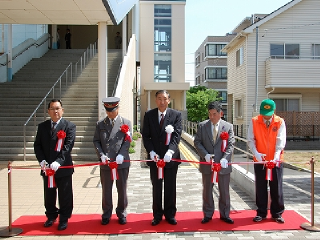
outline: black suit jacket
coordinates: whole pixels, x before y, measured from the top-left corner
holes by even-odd
[[[38,129],[36,137],[34,144],[34,150],[37,159],[40,163],[45,160],[50,164],[56,160],[61,166],[73,166],[71,154],[72,148],[73,148],[76,134],[76,125],[71,122],[66,120],[62,118],[59,123],[56,127],[54,132],[51,134],[51,120],[47,120],[43,122],[38,125]],[[58,140],[57,132],[62,130],[67,134],[60,152],[54,151]],[[55,172],[55,177],[61,177],[70,175],[74,172],[74,168],[60,168]],[[41,170],[41,174],[44,175],[44,174]]]
[[[181,137],[182,128],[181,121],[181,113],[175,110],[168,108],[167,109],[163,124],[161,130],[160,127],[158,113],[158,107],[145,113],[143,125],[142,135],[144,146],[148,154],[153,150],[159,156],[162,160],[168,149],[175,151],[172,157],[174,159],[181,159],[178,145],[180,141]],[[166,137],[165,127],[168,125],[172,125],[174,127],[174,131],[171,136],[171,139],[169,145],[165,145]],[[176,164],[180,164],[180,162],[172,161],[165,165],[166,168],[172,167]],[[150,161],[146,163],[150,166],[157,163]],[[149,154],[148,156],[149,160],[150,158]]]

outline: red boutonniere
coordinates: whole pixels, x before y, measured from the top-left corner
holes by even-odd
[[[58,140],[56,145],[55,150],[56,151],[60,152],[64,142],[64,140],[66,137],[66,132],[65,132],[62,130],[58,131],[57,134]]]
[[[227,132],[222,132],[220,135],[221,140],[222,138],[221,151],[224,152],[226,151],[227,142],[229,138],[229,136]]]
[[[126,133],[125,140],[126,141],[132,142],[130,141],[132,141],[131,134],[129,130],[130,130],[128,125],[124,124],[123,124],[120,129],[122,133],[123,132],[125,135]]]

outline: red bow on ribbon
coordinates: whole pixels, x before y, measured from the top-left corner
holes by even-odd
[[[110,167],[111,171],[111,180],[118,180],[118,174],[117,169],[118,165],[115,161],[113,162],[109,162],[108,166]]]
[[[48,188],[55,188],[56,186],[55,180],[54,176],[55,172],[54,170],[50,168],[46,168],[45,171],[45,175],[48,176]]]
[[[227,142],[229,138],[229,136],[227,132],[222,132],[220,135],[221,140],[222,138],[221,151],[224,152],[226,151],[227,143]]]
[[[159,160],[158,160],[156,164],[158,168],[158,179],[163,179],[163,170],[164,172],[165,163],[163,159]]]
[[[218,183],[218,174],[221,169],[221,165],[222,164],[218,163],[213,162],[212,165],[212,183]]]
[[[125,124],[123,124],[120,128],[121,132],[125,133],[126,135],[124,140],[127,141],[131,142],[132,140],[130,135],[129,126]]]
[[[272,169],[275,167],[275,163],[272,161],[268,161],[265,163],[266,169],[267,167],[266,172],[266,180],[268,180],[272,181],[273,179],[272,173]]]
[[[62,130],[58,131],[57,134],[58,140],[56,145],[55,150],[56,151],[60,152],[62,148],[64,141],[64,140],[66,137],[66,133]]]

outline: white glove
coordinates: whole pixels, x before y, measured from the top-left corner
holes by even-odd
[[[122,164],[124,160],[124,156],[120,154],[118,156],[117,154],[116,160],[117,164]]]
[[[155,162],[159,159],[159,155],[157,154],[152,150],[150,153],[150,157],[152,161],[153,159]]]
[[[257,160],[257,161],[262,162],[263,161],[265,156],[267,155],[265,154],[263,154],[256,151],[254,154],[254,155]]]
[[[168,150],[164,156],[163,160],[166,162],[170,162],[172,160],[172,156],[173,154],[171,150]]]
[[[44,169],[48,163],[47,164],[46,160],[42,160],[42,162],[40,162],[41,169]]]
[[[100,158],[102,162],[102,163],[106,164],[107,160],[108,162],[109,160],[108,156],[107,156],[103,154],[102,154]]]
[[[60,166],[62,166],[57,162],[55,160],[52,164],[51,162],[51,166],[50,166],[52,170],[57,171]]]
[[[223,168],[227,168],[228,166],[228,160],[224,158],[223,157],[220,161],[221,167]]]
[[[211,162],[212,156],[212,154],[206,154],[205,157],[206,162]]]
[[[279,161],[280,159],[280,157],[281,151],[276,151],[274,155],[274,160]]]

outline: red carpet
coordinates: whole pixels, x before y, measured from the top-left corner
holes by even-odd
[[[57,231],[58,221],[52,227],[44,228],[42,224],[46,221],[46,216],[22,216],[15,221],[12,225],[12,227],[18,227],[23,229],[23,231],[20,235],[32,236],[41,235],[55,235],[98,234],[123,234],[161,232],[183,232],[206,231],[232,231],[255,230],[291,230],[300,229],[301,224],[308,221],[293,210],[286,210],[283,215],[286,222],[283,225],[275,222],[269,218],[259,223],[251,221],[257,212],[253,210],[240,210],[238,211],[233,211],[229,216],[234,220],[235,224],[229,224],[222,222],[219,218],[219,212],[216,211],[212,221],[206,224],[202,224],[200,223],[203,216],[202,212],[178,212],[176,216],[178,224],[174,226],[169,224],[164,219],[158,226],[151,226],[152,214],[150,213],[136,214],[128,214],[127,219],[127,225],[118,225],[117,218],[114,214],[109,224],[104,226],[100,225],[101,215],[99,214],[74,214],[69,221],[68,228],[63,231]]]

